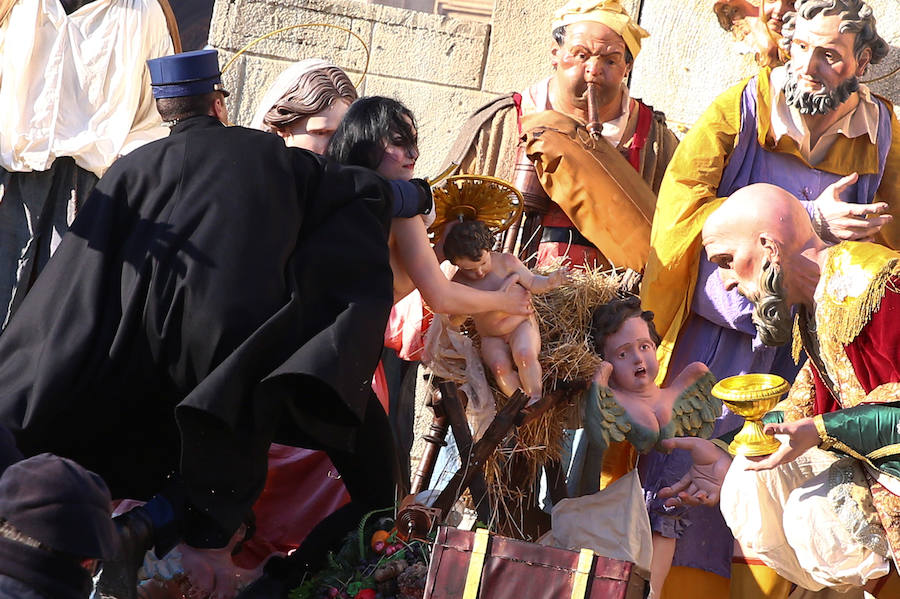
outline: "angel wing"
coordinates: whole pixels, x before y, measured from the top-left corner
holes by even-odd
[[[712,388],[716,381],[715,377],[707,371],[679,395],[674,402],[673,406],[672,421],[674,425],[674,436],[689,436],[709,438],[713,432],[716,419],[721,415],[722,407],[722,402],[711,394]]]
[[[611,442],[617,442],[625,440],[627,434],[632,430],[632,426],[624,408],[616,402],[613,393],[609,387],[593,383],[590,388],[586,399],[584,425],[585,430],[592,443],[605,448],[609,447]]]

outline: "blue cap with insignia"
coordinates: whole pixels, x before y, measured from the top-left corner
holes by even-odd
[[[226,97],[230,94],[222,87],[217,52],[214,48],[170,55],[148,60],[147,64],[150,72],[153,96],[157,99],[199,95],[221,90]]]

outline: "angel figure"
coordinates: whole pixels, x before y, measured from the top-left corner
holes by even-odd
[[[655,381],[659,368],[656,353],[659,338],[652,321],[652,312],[641,310],[639,297],[632,297],[617,299],[596,308],[592,316],[591,335],[595,352],[603,359],[584,398],[584,435],[578,440],[569,474],[569,490],[571,498],[560,501],[553,507],[551,532],[543,542],[567,548],[587,547],[604,556],[630,561],[650,573],[651,597],[658,597],[671,564],[675,540],[652,532],[643,492],[636,468],[637,454],[648,452],[664,440],[676,436],[711,436],[722,403],[710,395],[714,379],[704,364],[692,363],[667,387],[661,389]]]
[[[652,321],[653,313],[641,310],[639,297],[614,300],[597,308],[592,317],[592,333],[595,349],[603,360],[596,372],[588,393],[585,411],[585,428],[593,443],[599,447],[608,447],[611,441],[628,441],[641,453],[647,453],[665,439],[677,436],[696,436],[707,438],[712,434],[716,419],[721,413],[721,401],[710,395],[715,379],[704,364],[695,362],[687,366],[667,388],[660,388],[655,381],[659,368],[656,351],[659,338]]]

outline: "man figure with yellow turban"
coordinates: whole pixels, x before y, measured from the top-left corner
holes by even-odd
[[[701,254],[700,231],[707,217],[732,191],[753,183],[772,183],[800,197],[818,234],[831,244],[839,240],[874,240],[895,248],[900,246],[900,222],[891,220],[900,205],[896,197],[900,180],[900,126],[888,102],[875,96],[856,80],[887,54],[888,46],[877,33],[871,8],[862,0],[797,0],[794,12],[787,14],[782,33],[791,60],[783,67],[767,68],[721,95],[685,137],[672,160],[660,190],[651,241],[652,248],[642,288],[643,306],[653,311],[663,340],[659,347],[660,379],[694,361],[703,361],[718,378],[746,372],[772,372],[793,380],[797,370],[787,350],[767,347],[759,340],[752,318],[752,304],[734,290],[724,291],[715,273],[715,266]],[[673,466],[668,475],[679,476]]]
[[[642,272],[649,253],[650,228],[658,189],[678,140],[666,126],[665,115],[631,96],[625,81],[649,33],[638,25],[618,0],[571,0],[555,13],[551,28],[550,60],[554,73],[517,94],[502,97],[479,110],[462,131],[447,161],[460,163],[462,172],[493,174],[513,181],[525,196],[526,215],[521,234],[508,235],[506,249],[514,251],[517,236],[522,240],[521,257],[536,254],[538,265],[552,265],[561,259],[573,266],[610,266]],[[566,489],[551,490],[551,496],[582,496],[598,492],[601,483],[610,484],[634,470],[637,454],[628,442],[613,442],[604,453],[599,475],[588,457],[597,453],[580,431],[575,436],[572,463],[568,468]],[[669,548],[656,547],[658,554],[670,558],[675,539],[656,538]],[[664,579],[666,572],[654,573],[653,579]],[[524,133],[524,142],[517,149],[517,141]],[[667,558],[656,563],[668,565]]]
[[[631,96],[625,81],[641,48],[641,40],[650,35],[631,18],[618,0],[573,0],[556,12],[552,25],[551,60],[553,75],[528,87],[523,93],[504,96],[477,111],[462,131],[447,160],[460,163],[461,171],[494,175],[514,181],[526,197],[527,220],[543,226],[538,261],[539,265],[565,255],[572,265],[609,264],[641,271],[649,251],[649,236],[656,191],[678,140],[665,124],[665,116]],[[596,86],[594,118],[588,114],[588,84]],[[591,140],[585,127],[595,119],[600,139]],[[527,136],[516,162],[516,149],[521,133]],[[511,239],[507,246],[511,250],[516,240]],[[521,240],[527,243],[532,231]]]

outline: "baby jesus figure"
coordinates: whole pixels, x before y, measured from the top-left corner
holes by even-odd
[[[455,224],[445,236],[443,250],[447,259],[459,269],[452,281],[478,289],[491,291],[508,289],[510,285],[518,284],[534,294],[545,293],[567,282],[568,276],[566,270],[558,270],[547,276],[533,274],[515,255],[491,251],[494,242],[493,235],[482,221],[468,220]],[[529,398],[528,406],[536,403],[542,395],[542,369],[538,360],[541,343],[538,325],[534,315],[524,316],[494,311],[473,315],[475,325],[481,339],[482,360],[490,368],[499,387],[505,395],[511,396],[520,388]]]

